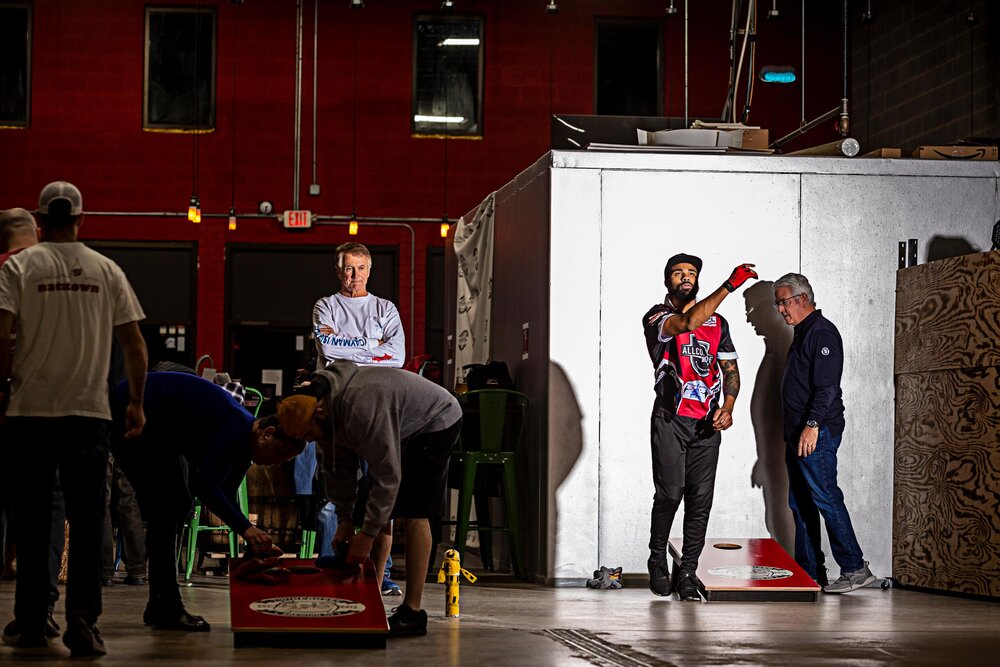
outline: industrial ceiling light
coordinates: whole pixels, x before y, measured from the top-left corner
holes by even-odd
[[[795,68],[791,66],[764,66],[758,74],[758,79],[763,82],[772,83],[794,83],[797,79]]]
[[[349,226],[348,233],[353,236],[358,234],[358,229],[359,225],[354,212],[352,212],[350,221],[349,222]]]
[[[670,5],[665,9],[665,13],[669,16],[676,16],[679,10],[675,7],[674,0],[671,0]]]
[[[767,16],[768,19],[775,18],[780,18],[780,13],[777,7],[777,0],[772,0],[772,8],[768,11]]]
[[[237,227],[237,221],[235,209],[231,207],[229,212],[228,223],[228,229],[231,231],[235,231]]]
[[[550,0],[547,4],[544,11],[548,14],[557,14],[559,10],[557,2],[554,0]]]
[[[450,225],[447,216],[443,216],[442,222],[440,226],[440,236],[443,238],[447,238],[450,229]]]
[[[351,0],[350,5],[350,9],[360,9],[364,7],[364,0]]]
[[[454,9],[454,4],[453,0],[443,0],[441,6],[442,10],[446,10],[446,11]]]

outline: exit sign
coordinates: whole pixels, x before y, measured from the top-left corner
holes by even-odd
[[[307,229],[311,227],[311,213],[307,210],[289,210],[284,212],[283,219],[284,227],[288,229]]]

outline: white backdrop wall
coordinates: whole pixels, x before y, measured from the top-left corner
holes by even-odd
[[[640,319],[649,306],[664,299],[663,264],[670,255],[682,251],[702,256],[701,294],[712,292],[739,262],[755,262],[763,283],[790,271],[803,272],[813,283],[819,308],[841,329],[847,354],[843,384],[848,424],[840,451],[840,479],[862,548],[877,574],[890,575],[892,514],[894,293],[898,240],[918,238],[923,262],[934,237],[950,237],[973,252],[989,249],[990,228],[998,216],[998,164],[937,161],[555,152],[551,154],[549,366],[548,415],[548,534],[541,537],[549,550],[544,579],[557,584],[577,584],[600,565],[623,566],[626,572],[645,572],[652,487],[649,447],[652,370],[644,347]],[[727,298],[719,312],[728,319],[738,354],[743,385],[731,428],[724,436],[708,538],[774,537],[790,549],[791,529],[787,512],[777,384],[791,332],[770,308],[771,291],[764,286],[741,290]],[[681,534],[680,511],[671,534]]]

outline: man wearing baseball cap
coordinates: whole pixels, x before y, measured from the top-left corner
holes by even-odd
[[[712,502],[722,431],[732,426],[732,412],[740,385],[737,357],[726,320],[715,312],[725,298],[751,278],[758,277],[751,264],[742,264],[734,269],[729,279],[703,301],[696,301],[702,259],[681,252],[669,259],[664,270],[664,283],[668,290],[666,302],[653,306],[642,318],[648,351],[654,368],[654,388],[656,395],[651,421],[651,445],[655,493],[651,516],[648,568],[650,591],[663,597],[672,593],[667,561],[667,548],[673,518],[683,498],[685,506],[683,528],[683,552],[675,590],[681,600],[700,601],[696,571],[704,542]]]
[[[345,559],[350,563],[360,563],[372,556],[377,572],[383,571],[389,542],[377,538],[391,529],[391,519],[402,518],[406,532],[406,585],[404,601],[389,619],[390,637],[426,635],[427,615],[421,608],[423,586],[431,554],[432,540],[429,519],[440,515],[443,506],[450,456],[461,430],[462,410],[456,399],[444,388],[416,374],[381,367],[356,365],[347,361],[337,361],[310,376],[309,394],[288,397],[278,406],[278,419],[283,431],[291,437],[316,440],[330,498],[338,514],[337,542],[347,541],[350,545]],[[371,485],[360,530],[355,534],[352,512],[357,497],[359,457],[368,461]]]
[[[71,182],[55,181],[41,191],[37,212],[43,241],[13,256],[0,269],[0,341],[8,340],[16,323],[17,345],[12,355],[9,345],[0,345],[0,378],[11,378],[10,392],[0,392],[0,410],[5,409],[15,469],[14,518],[19,557],[14,611],[19,635],[5,640],[22,647],[46,647],[49,534],[53,488],[58,469],[70,527],[69,572],[66,596],[66,628],[62,639],[74,657],[104,655],[106,651],[95,622],[101,613],[101,583],[106,471],[111,416],[107,387],[112,335],[123,344],[129,391],[125,428],[131,437],[140,434],[145,421],[142,403],[148,353],[137,322],[145,315],[123,272],[115,263],[76,240],[83,215],[82,194]]]

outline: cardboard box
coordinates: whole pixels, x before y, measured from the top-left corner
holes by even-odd
[[[742,138],[740,148],[747,150],[764,150],[768,149],[769,141],[769,133],[767,129],[760,128],[758,129],[746,129],[742,130]]]
[[[901,158],[901,149],[897,148],[881,148],[870,152],[861,157],[889,158]]]
[[[924,159],[985,160],[998,161],[998,146],[953,145],[955,146],[920,146],[912,152],[912,157]]]

